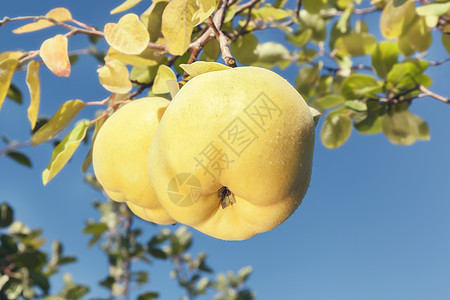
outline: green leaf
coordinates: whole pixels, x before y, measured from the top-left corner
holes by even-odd
[[[1,203],[0,206],[0,228],[4,228],[7,227],[12,224],[12,223],[14,219],[14,213],[12,208],[6,203]],[[3,246],[3,242],[2,240],[2,244]]]
[[[272,68],[277,65],[283,68],[287,67],[291,62],[290,57],[290,53],[286,47],[279,43],[273,42],[264,42],[266,43],[261,43],[257,45],[256,51],[257,57],[258,55],[257,61],[252,64],[257,65],[267,68]]]
[[[372,35],[365,32],[359,33],[352,33],[348,35],[340,36],[342,37],[337,38],[334,44],[335,49],[337,50],[339,55],[346,56],[361,56],[371,54],[375,48],[377,43],[376,38]]]
[[[348,115],[347,110],[339,110],[330,113],[325,119],[321,131],[321,139],[324,146],[328,148],[333,149],[339,147],[347,141],[351,134],[352,128],[352,123],[350,118]]]
[[[303,6],[309,13],[314,14],[319,13],[320,11],[324,6],[327,2],[327,0],[303,0],[302,3]]]
[[[350,32],[348,31],[349,23],[345,28],[341,27],[338,27],[338,22],[335,22],[331,28],[330,33],[328,44],[330,48],[331,49],[335,49],[335,42],[338,38],[348,34]],[[345,32],[341,32],[344,28],[347,31]]]
[[[33,134],[32,139],[33,147],[40,144],[51,139],[57,134],[68,126],[78,114],[86,105],[83,101],[76,99],[78,100],[70,100],[61,105],[59,108],[49,121]]]
[[[353,111],[362,112],[367,111],[367,104],[363,102],[356,100],[349,100],[345,102],[345,106],[353,110]]]
[[[392,66],[398,62],[398,55],[399,49],[397,43],[393,42],[385,41],[378,44],[372,54],[372,64],[378,76],[382,78],[386,78],[387,74],[391,70]]]
[[[360,133],[365,134],[375,134],[382,131],[383,112],[384,112],[382,105],[374,101],[368,101],[367,104],[367,111],[363,112],[357,112],[352,115],[354,126]]]
[[[93,188],[97,190],[97,191],[104,192],[103,188],[96,178],[93,174],[86,174],[84,178],[84,181],[88,184]]]
[[[152,92],[155,94],[165,94],[169,93],[169,88],[167,84],[167,81],[172,80],[176,80],[177,78],[175,74],[171,68],[165,65],[160,65],[157,72],[152,88]]]
[[[353,12],[354,7],[353,3],[350,3],[350,5],[347,5],[343,13],[340,17],[338,22],[336,24],[336,29],[337,29],[342,33],[348,33],[349,19]]]
[[[424,120],[420,117],[414,114],[412,114],[412,120],[416,125],[418,129],[416,137],[419,140],[430,140],[430,132],[429,127],[425,120]]]
[[[76,285],[75,283],[75,286],[71,287],[67,290],[66,295],[67,299],[79,299],[85,295],[89,292],[89,288],[86,286],[80,285]]]
[[[138,66],[132,68],[130,74],[130,81],[135,82],[146,84],[151,82],[156,77],[157,71],[159,66],[154,66],[150,67],[146,66]]]
[[[427,76],[423,74],[429,64],[427,61],[414,59],[395,64],[392,68],[388,74],[387,79],[388,83],[387,88],[396,87],[400,91],[407,90],[413,88],[419,84],[426,86],[430,83]]]
[[[127,0],[112,10],[111,9],[110,14],[114,14],[125,11],[133,7],[142,1],[143,0]]]
[[[70,55],[69,57],[69,61],[72,66],[77,62],[78,62],[79,58],[79,56],[77,55]]]
[[[322,68],[322,63],[320,62],[312,67],[304,67],[300,69],[296,79],[296,87],[297,89],[304,99],[308,99],[311,96],[315,86],[320,78],[320,72]]]
[[[296,46],[300,48],[304,47],[310,40],[312,35],[313,31],[311,28],[307,28],[304,30],[295,32],[295,33],[286,34],[285,37],[286,40]]]
[[[290,16],[291,14],[290,12],[284,9],[277,8],[270,4],[265,4],[265,5],[257,9],[252,9],[252,14],[256,17],[261,19],[267,23],[270,22],[283,20]]]
[[[18,64],[18,60],[16,59],[5,59],[4,61],[0,61],[0,109],[9,90],[9,89],[13,75]]]
[[[407,0],[393,0],[393,6],[396,7],[403,5],[406,1],[409,1]]]
[[[161,30],[162,18],[163,12],[169,2],[170,1],[154,1],[151,5],[140,17],[141,22],[146,26],[149,32],[150,36],[150,42],[156,42],[160,36]]]
[[[383,119],[383,130],[386,136],[390,141],[392,143],[396,145],[410,145],[414,143],[419,135],[419,126],[418,128],[417,120],[412,113],[408,110],[403,110],[396,112],[391,112],[385,115]]]
[[[89,151],[84,160],[81,167],[82,171],[82,173],[86,173],[86,172],[91,164],[92,162],[92,155],[94,142],[99,130],[104,123],[105,122],[105,118],[102,118],[95,123],[94,133],[93,133],[90,147]]]
[[[138,272],[132,272],[132,276],[135,276],[136,278],[136,282],[140,285],[144,284],[148,282],[148,273],[146,272],[140,271]]]
[[[217,39],[211,39],[211,40],[207,42],[203,49],[201,57],[202,60],[210,61],[213,62],[217,60],[220,54],[220,45]]]
[[[149,253],[155,258],[162,259],[166,259],[168,257],[166,253],[163,251],[157,248],[150,247],[148,250]]]
[[[100,235],[104,233],[108,228],[107,224],[106,224],[102,222],[98,223],[93,223],[87,224],[83,231],[84,234],[89,234]]]
[[[345,98],[340,95],[334,94],[329,94],[316,99],[312,102],[311,101],[311,106],[315,107],[318,106],[318,108],[327,109],[329,109],[345,103]]]
[[[375,78],[369,75],[363,74],[359,74],[355,73],[346,78],[342,84],[341,90],[341,94],[348,100],[359,100],[370,97],[376,97],[376,94],[381,91],[380,85]]]
[[[65,165],[70,159],[78,147],[81,142],[84,138],[86,134],[87,129],[90,124],[90,122],[86,120],[79,122],[71,132],[56,146],[54,150],[49,164],[42,174],[43,185],[46,185]]]
[[[448,53],[450,54],[450,34],[442,32],[441,35],[441,41],[447,52]]]
[[[210,62],[199,61],[189,64],[180,64],[180,67],[187,73],[193,77],[197,76],[201,74],[216,71],[226,70],[231,68],[225,65],[215,62]]]
[[[58,265],[63,265],[76,262],[77,261],[76,257],[70,256],[63,256],[65,257],[61,257],[58,261]]]
[[[245,65],[249,65],[256,61],[258,58],[256,50],[258,44],[258,40],[255,35],[250,33],[245,35],[238,37],[235,41],[231,42],[231,51],[235,57],[241,64]]]
[[[30,159],[24,154],[20,152],[16,151],[8,151],[6,155],[18,163],[31,168],[32,166]]]
[[[48,293],[48,292],[50,288],[50,284],[48,279],[43,273],[30,270],[30,274],[29,275],[32,282],[44,291],[44,293]]]
[[[388,39],[396,38],[400,36],[404,30],[413,19],[415,15],[415,1],[406,1],[403,5],[396,7],[393,5],[393,1],[388,1],[385,6],[382,13],[380,20],[380,26],[381,32],[384,37]]]
[[[321,15],[317,14],[311,14],[309,13],[305,10],[301,10],[299,14],[299,31],[306,30],[304,29],[309,28],[313,30],[313,32],[312,37],[315,42],[324,41],[326,37],[326,24],[324,20]]]
[[[361,33],[365,32],[365,33],[369,32],[369,29],[367,23],[360,19],[355,22],[354,31],[356,33]]]
[[[147,292],[145,293],[144,293],[138,296],[137,300],[150,300],[155,299],[159,297],[159,294],[156,292]]]
[[[155,245],[159,245],[165,242],[170,236],[170,230],[166,229],[165,229],[160,232],[152,237],[150,241],[148,243],[148,247],[151,248]]]
[[[400,50],[404,56],[410,56],[417,52],[421,52],[425,51],[429,48],[432,43],[432,39],[431,30],[426,24],[424,18],[416,18],[413,24],[409,26],[409,30],[405,31],[400,37],[398,41],[399,46]]]
[[[250,266],[245,267],[241,268],[238,272],[239,281],[243,283],[246,281],[253,271],[253,268]]]
[[[191,55],[189,52],[186,52],[184,55],[177,57],[173,65],[173,66],[175,70],[178,74],[184,74],[184,70],[179,66],[182,64],[187,64]]]
[[[441,16],[448,12],[450,9],[450,2],[446,1],[447,2],[442,2],[434,1],[430,3],[416,8],[416,11],[418,15],[423,16]]]
[[[7,97],[15,102],[19,104],[22,104],[22,94],[20,90],[13,84],[11,82],[9,89],[7,93]]]

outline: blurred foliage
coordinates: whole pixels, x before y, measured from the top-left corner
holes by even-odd
[[[63,245],[58,241],[52,241],[50,254],[42,249],[46,241],[43,237],[40,229],[31,229],[21,222],[14,219],[14,210],[6,203],[0,203],[0,299],[34,299],[38,298],[47,300],[78,299],[90,291],[87,286],[77,284],[73,282],[69,274],[64,274],[64,287],[60,292],[54,295],[50,294],[51,279],[59,270],[60,266],[71,263],[76,262],[76,257],[64,255],[63,250]]]
[[[236,274],[232,272],[215,274],[206,261],[207,255],[203,252],[194,257],[188,251],[192,244],[192,235],[184,225],[173,231],[167,228],[156,233],[147,240],[142,238],[142,229],[135,225],[137,217],[129,211],[126,205],[111,201],[96,201],[92,203],[100,215],[99,220],[88,220],[82,232],[90,236],[88,247],[100,246],[108,262],[107,275],[99,280],[98,284],[109,291],[109,297],[96,299],[130,299],[130,293],[139,292],[137,299],[144,300],[157,299],[163,291],[152,291],[147,289],[151,271],[150,265],[156,259],[165,260],[173,265],[173,270],[168,275],[177,281],[183,294],[180,299],[196,299],[200,297],[204,299],[243,300],[254,299],[256,293],[246,288],[246,282],[252,271],[252,267],[244,267]],[[75,283],[68,272],[63,275],[64,288],[57,293],[53,294],[51,277],[57,274],[60,266],[76,262],[76,257],[63,255],[63,245],[57,241],[52,242],[50,254],[43,250],[46,241],[39,229],[32,230],[19,221],[14,220],[14,210],[6,203],[1,203],[0,211],[0,299],[35,299],[54,300],[79,299],[89,295],[89,287]],[[86,182],[95,188],[100,188],[95,178],[88,174]]]

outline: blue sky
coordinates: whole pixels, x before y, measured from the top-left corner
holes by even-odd
[[[354,131],[349,141],[340,148],[333,150],[323,148],[317,136],[311,185],[302,205],[284,224],[272,231],[242,242],[227,242],[215,239],[194,231],[193,253],[207,251],[209,264],[217,271],[237,270],[248,265],[255,268],[248,285],[258,293],[257,299],[357,300],[426,299],[442,300],[450,298],[450,157],[447,152],[450,147],[450,106],[429,98],[422,98],[414,102],[410,110],[427,120],[431,131],[431,141],[417,143],[409,147],[393,146],[383,135],[363,136]],[[18,165],[7,158],[0,156],[0,202],[7,201],[15,208],[16,217],[30,226],[42,228],[49,242],[55,239],[61,240],[65,246],[65,252],[78,256],[79,262],[61,269],[74,275],[74,280],[94,287],[90,296],[106,296],[106,290],[92,286],[106,274],[107,261],[98,248],[87,249],[88,237],[80,233],[86,220],[98,217],[90,202],[95,199],[103,200],[103,196],[83,183],[80,165],[88,149],[82,146],[62,172],[46,187],[42,186],[41,173],[49,161],[52,149],[51,144],[22,150],[33,160],[32,170]],[[77,98],[86,101],[100,100],[109,94],[99,85],[96,71],[98,62],[90,57],[80,57],[79,62],[73,66],[71,77],[67,79],[54,76],[45,67],[41,68],[42,91],[40,115],[51,116],[63,101]],[[105,23],[117,21],[120,16],[110,16],[108,12],[122,1],[29,1],[17,0],[3,2],[0,17],[44,14],[52,8],[62,6],[68,8],[77,20],[102,28]],[[29,124],[27,118],[28,93],[25,84],[25,73],[15,74],[14,81],[24,93],[24,104],[20,106],[7,99],[0,112],[0,131],[12,139],[23,141],[29,138]],[[20,25],[11,23],[0,28],[0,51],[17,49],[34,50],[47,38],[61,32],[61,29],[48,29],[38,33],[14,35],[10,31]],[[170,264],[157,261],[151,268],[149,289],[159,291],[162,299],[175,299],[182,295],[175,282],[169,278]],[[434,81],[430,89],[442,95],[450,95],[448,80],[448,65],[429,68],[427,73]],[[449,56],[438,42],[430,50],[428,56],[429,60],[439,60]],[[74,50],[88,47],[88,41],[83,35],[70,38],[69,49]],[[293,66],[284,71],[276,70],[293,84],[299,67]],[[165,226],[155,226],[142,222],[147,237]],[[93,118],[96,108],[86,108],[80,117]],[[379,36],[377,25],[371,25],[372,32]],[[139,5],[135,12],[141,12],[146,5]],[[274,36],[260,36],[261,41]],[[57,290],[61,281],[55,280]],[[438,41],[439,35],[434,33],[434,39]],[[376,20],[376,15],[366,20]]]

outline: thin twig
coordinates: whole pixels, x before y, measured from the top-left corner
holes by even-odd
[[[450,99],[442,96],[433,92],[429,90],[425,87],[422,84],[421,86],[420,84],[419,89],[423,94],[418,95],[421,97],[428,96],[429,96],[435,99],[445,103],[448,104],[450,104]]]
[[[242,5],[238,6],[236,10],[235,11],[235,15],[237,15],[246,9],[254,6],[259,2],[262,0],[252,0]]]
[[[302,0],[297,0],[295,12],[296,17],[298,17],[301,9],[302,4]]]
[[[207,42],[216,36],[215,32],[219,32],[219,41],[222,57],[227,65],[234,67],[236,66],[236,62],[231,53],[229,46],[227,37],[221,30],[225,15],[225,12],[228,6],[228,0],[221,0],[219,4],[218,8],[212,19],[212,21],[209,27],[195,42],[191,43],[189,48],[191,52],[191,56],[189,60],[189,64],[195,61],[198,54]]]
[[[27,147],[32,145],[32,141],[31,139],[20,143],[12,143],[7,146],[7,147],[0,149],[0,156],[3,156],[8,154],[8,152],[18,150],[16,149]]]
[[[430,61],[429,64],[431,66],[438,66],[447,62],[450,61],[450,57],[447,58],[439,61]]]

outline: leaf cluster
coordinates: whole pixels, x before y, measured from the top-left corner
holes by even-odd
[[[90,289],[86,286],[77,284],[73,282],[69,274],[63,275],[64,283],[64,287],[58,294],[50,294],[50,278],[57,273],[60,267],[67,264],[76,262],[75,256],[64,255],[62,244],[58,241],[53,241],[51,248],[51,253],[45,252],[42,248],[46,241],[43,237],[40,229],[31,229],[21,222],[14,219],[14,213],[12,208],[6,203],[0,203],[0,299],[34,299],[38,298],[48,300],[55,300],[78,299],[87,293]]]

